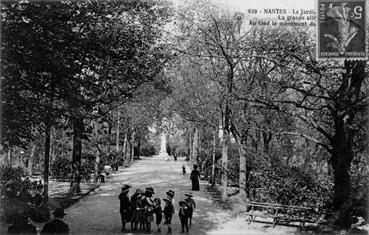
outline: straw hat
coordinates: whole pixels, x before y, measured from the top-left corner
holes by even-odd
[[[167,196],[169,196],[171,198],[175,197],[174,196],[174,191],[170,190],[166,192]]]
[[[145,195],[146,193],[155,194],[154,189],[151,187],[147,187],[145,191]]]
[[[163,201],[168,202],[172,202],[172,199],[168,197],[167,198],[163,198]]]
[[[186,192],[185,196],[190,197],[192,198],[193,196],[191,192],[187,193]]]
[[[128,192],[131,187],[130,185],[125,184],[122,188],[122,193]]]

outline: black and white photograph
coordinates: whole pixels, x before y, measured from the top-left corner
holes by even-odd
[[[148,234],[235,235],[369,235],[369,125],[368,0],[44,0],[0,0],[1,25],[0,30],[0,234],[22,234],[43,235],[50,234],[91,235],[123,234],[138,235]]]

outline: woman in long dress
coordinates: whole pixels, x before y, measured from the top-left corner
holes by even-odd
[[[192,190],[195,191],[199,191],[199,186],[200,172],[197,170],[198,166],[196,165],[194,165],[194,168],[191,173],[190,177],[192,184]]]

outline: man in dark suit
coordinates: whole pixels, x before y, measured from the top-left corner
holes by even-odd
[[[63,208],[55,208],[57,209],[53,212],[54,216],[54,220],[51,221],[46,224],[41,232],[41,234],[69,234],[69,226],[62,220],[65,215],[64,210]]]

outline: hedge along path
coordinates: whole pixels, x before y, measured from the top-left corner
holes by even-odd
[[[191,191],[191,184],[189,178],[190,166],[181,158],[174,162],[172,157],[170,161],[166,161],[164,157],[155,156],[153,157],[141,157],[141,160],[137,160],[131,167],[121,170],[113,174],[111,180],[100,186],[99,191],[91,195],[85,200],[68,208],[66,211],[65,221],[70,227],[70,234],[121,234],[121,224],[119,210],[119,202],[118,197],[123,184],[130,184],[132,188],[129,193],[129,197],[139,188],[144,189],[149,186],[153,187],[155,191],[155,197],[163,198],[166,197],[165,192],[169,189],[175,190],[175,214],[172,220],[172,226],[173,234],[178,234],[181,230],[178,214],[179,209],[178,202],[184,199],[184,194]],[[288,228],[281,226],[273,229],[272,225],[255,223],[248,225],[245,221],[245,217],[233,217],[231,211],[224,210],[220,207],[213,204],[211,197],[204,189],[207,183],[202,181],[200,191],[192,192],[197,205],[193,218],[193,223],[190,229],[190,234],[285,234],[289,230],[288,232],[294,232],[296,228]],[[182,166],[184,163],[187,167],[187,174],[182,176]],[[162,230],[161,234],[166,234],[167,230],[162,224]],[[154,221],[152,225],[153,230],[157,230]],[[126,225],[126,229],[130,230],[130,225]],[[162,208],[165,204],[162,200]]]

